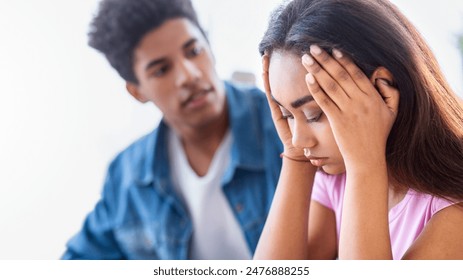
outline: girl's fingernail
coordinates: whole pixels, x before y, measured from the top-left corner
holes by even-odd
[[[305,54],[304,54],[302,58],[303,62],[304,64],[305,62],[305,64],[310,66],[314,64],[314,61],[312,57],[309,56],[311,55]]]
[[[314,54],[315,55],[320,55],[322,53],[322,49],[317,45],[311,45],[310,48],[310,52]]]
[[[336,49],[333,49],[332,52],[335,57],[338,58],[338,59],[343,57],[343,53],[340,51]]]
[[[306,76],[306,79],[309,84],[313,84],[315,83],[315,79],[313,75],[310,73],[309,72]]]

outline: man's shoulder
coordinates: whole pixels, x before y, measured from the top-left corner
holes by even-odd
[[[249,97],[256,99],[265,99],[265,95],[260,89],[255,86],[252,85],[238,84],[230,82],[225,82],[226,88],[229,93],[230,94],[234,95],[238,98],[242,98]]]
[[[154,146],[159,129],[159,127],[158,127],[154,129],[154,130],[147,134],[139,138],[133,142],[118,154],[123,157],[133,157],[137,158],[144,155],[148,150],[150,150],[154,149]]]
[[[128,173],[135,172],[134,167],[140,171],[140,169],[153,160],[155,147],[156,147],[156,142],[158,138],[160,128],[159,126],[151,132],[141,137],[133,142],[128,146],[117,154],[111,162],[109,169],[112,171]]]
[[[252,114],[257,116],[262,113],[266,116],[269,112],[269,107],[268,109],[265,93],[258,88],[254,86],[235,84],[228,82],[226,82],[227,97],[229,105],[233,110],[240,109],[246,111],[252,111]]]

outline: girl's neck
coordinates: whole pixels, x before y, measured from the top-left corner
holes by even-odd
[[[403,200],[407,193],[409,188],[407,187],[399,186],[390,184],[389,186],[388,199],[388,207],[389,211]]]

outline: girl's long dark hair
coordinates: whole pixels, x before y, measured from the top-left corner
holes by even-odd
[[[389,174],[396,183],[413,188],[418,191],[442,197],[463,200],[463,110],[461,102],[449,86],[442,73],[435,58],[420,34],[395,6],[386,0],[294,0],[278,8],[272,16],[267,30],[259,46],[260,55],[267,53],[271,55],[273,50],[287,50],[299,56],[306,52],[311,44],[317,44],[328,51],[338,48],[351,57],[369,77],[378,66],[386,67],[394,76],[394,82],[400,93],[399,112],[388,139],[386,153]]]

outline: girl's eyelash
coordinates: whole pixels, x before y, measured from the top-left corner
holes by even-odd
[[[307,121],[309,123],[317,122],[321,117],[322,115],[322,113],[321,113],[316,116],[317,117],[312,118],[308,118]],[[282,118],[286,120],[290,119],[294,119],[294,116],[292,115],[282,115]]]
[[[314,118],[307,119],[308,124],[309,123],[316,122],[321,118],[322,114],[321,112],[319,115]]]

